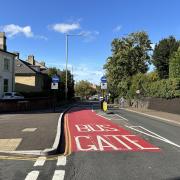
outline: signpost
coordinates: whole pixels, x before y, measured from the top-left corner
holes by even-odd
[[[54,90],[54,94],[53,103],[53,110],[55,113],[56,105],[56,99],[55,90],[58,90],[58,85],[60,81],[60,78],[56,75],[54,75],[52,76],[51,89]]]
[[[60,80],[60,79],[57,75],[53,75],[52,78],[51,89],[56,90],[54,89],[58,89],[58,84]]]
[[[105,98],[106,94],[107,86],[107,80],[106,76],[102,76],[100,80],[101,80],[101,87],[103,99],[101,102],[101,108],[104,109],[102,110],[106,112],[108,110],[107,103],[107,98]]]

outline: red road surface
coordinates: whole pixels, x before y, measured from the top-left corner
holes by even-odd
[[[99,116],[94,112],[88,109],[72,108],[68,113],[66,117],[66,121],[67,127],[64,129],[68,129],[69,139],[66,138],[66,142],[68,141],[71,152],[84,151],[144,151],[157,152],[161,150],[157,147],[144,140],[140,136],[134,135],[129,131],[111,122],[104,118]]]

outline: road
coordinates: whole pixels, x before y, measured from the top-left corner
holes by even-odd
[[[78,151],[75,148],[68,160],[67,169],[67,173],[65,177],[66,180],[70,179],[87,180],[95,179],[100,180],[104,180],[137,179],[180,179],[180,127],[163,122],[147,117],[133,113],[122,110],[118,110],[114,109],[112,114],[105,114],[101,112],[97,111],[101,118],[103,116],[110,120],[104,119],[104,121],[116,124],[113,128],[119,126],[126,130],[130,130],[132,134],[136,134],[144,140],[152,145],[161,149],[156,151],[150,150],[145,151],[136,147],[133,148],[132,144],[128,146],[132,148],[128,151],[126,147],[124,151],[120,150],[108,151],[108,147],[103,150],[96,150],[92,145],[95,144],[97,145],[90,131],[89,134],[91,137],[91,141],[82,138],[81,143],[86,152]],[[81,131],[85,131],[84,126],[82,126],[89,116],[93,116],[88,113],[89,112],[83,113],[82,109],[75,113],[79,113],[77,120],[75,115],[69,118],[71,121],[75,121],[81,125]],[[70,136],[79,136],[80,134],[76,134],[72,131]],[[119,147],[115,142],[109,141],[113,146]],[[98,122],[98,120],[93,121],[93,117],[91,125]],[[91,147],[95,149],[92,151],[86,150]],[[111,146],[106,143],[102,146]],[[127,144],[127,141],[123,140],[123,142]],[[80,121],[80,119],[82,113],[82,117]],[[84,133],[83,136],[87,136]],[[150,147],[148,144],[146,147]]]
[[[65,116],[64,121],[66,146],[64,155],[57,155],[45,157],[19,157],[8,156],[6,157],[0,156],[0,179],[15,180],[30,180],[28,179],[34,180],[38,179],[47,180],[100,180],[119,180],[136,179],[141,180],[148,179],[172,179],[176,180],[180,179],[180,126],[164,122],[124,110],[112,109],[110,114],[103,113],[98,108],[97,104],[82,104],[68,111]]]

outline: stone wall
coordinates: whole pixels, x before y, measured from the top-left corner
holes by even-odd
[[[131,103],[131,107],[142,109],[150,109],[160,111],[167,112],[171,113],[180,114],[180,98],[169,99],[159,98],[145,98],[137,100],[132,100]]]
[[[169,99],[155,98],[152,98],[150,99],[149,100],[148,110],[149,109],[160,111],[168,112],[171,113],[180,114],[180,98]]]

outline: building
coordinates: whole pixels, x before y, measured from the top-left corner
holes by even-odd
[[[45,73],[44,73],[47,69],[44,62],[40,62],[36,61],[33,55],[29,55],[27,60],[25,61],[19,59],[19,53],[17,53],[17,57],[15,63],[15,87],[16,91],[21,92],[41,92],[48,89],[50,86],[49,78],[47,74]]]
[[[6,42],[6,37],[4,32],[0,32],[0,97],[1,99],[5,91],[6,92],[10,92],[14,91],[14,86],[15,72],[14,68],[15,64],[15,59],[16,55],[7,51]]]

